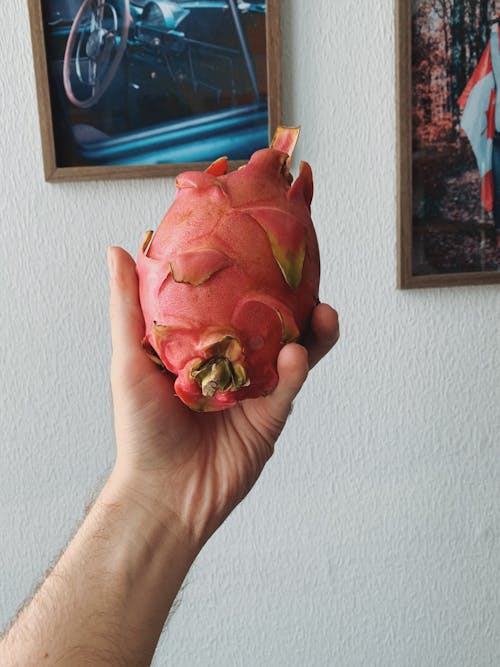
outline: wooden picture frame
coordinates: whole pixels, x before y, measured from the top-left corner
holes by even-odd
[[[221,155],[229,156],[231,169],[245,163],[253,151],[267,145],[281,119],[280,0],[246,3],[213,1],[213,8],[207,3],[163,3],[164,16],[157,15],[159,6],[142,0],[28,0],[45,178],[50,182],[171,176],[190,169],[203,169]],[[212,28],[207,29],[207,19],[195,21],[195,12],[198,5],[214,17]],[[95,39],[98,29],[105,35],[95,51]],[[193,37],[181,30],[189,19]],[[233,26],[235,31],[226,37],[223,26]],[[92,106],[78,108],[71,100]],[[113,87],[125,91],[124,95],[112,92]],[[86,86],[91,76],[98,84]],[[102,130],[102,125],[113,130],[114,134]],[[102,61],[108,66],[99,71]],[[205,41],[199,35],[206,32]]]
[[[500,283],[500,251],[498,214],[496,223],[485,193],[486,177],[479,170],[478,146],[469,128],[470,137],[465,131],[465,110],[473,88],[478,79],[479,64],[487,46],[493,29],[490,22],[492,11],[500,11],[495,0],[483,0],[473,3],[468,0],[396,0],[398,180],[398,287],[402,289],[429,287]],[[491,139],[492,116],[486,113],[473,122],[485,124],[477,129],[478,136]],[[456,50],[461,36],[463,49]]]

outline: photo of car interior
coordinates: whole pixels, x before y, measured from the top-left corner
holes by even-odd
[[[266,59],[266,3],[231,0],[177,1],[123,0],[45,0],[43,4],[44,29],[57,164],[61,167],[96,165],[141,165],[211,161],[223,155],[233,160],[247,159],[252,152],[268,144],[267,64]]]

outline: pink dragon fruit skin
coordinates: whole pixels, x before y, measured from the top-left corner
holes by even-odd
[[[145,321],[145,346],[154,360],[176,376],[174,388],[179,398],[194,411],[213,411],[231,407],[241,400],[271,393],[277,383],[276,361],[281,347],[289,341],[298,341],[308,325],[312,310],[318,302],[319,274],[319,251],[310,212],[313,189],[311,166],[302,161],[298,178],[293,183],[289,170],[290,157],[298,137],[299,128],[278,128],[270,148],[257,151],[246,165],[227,174],[227,160],[221,157],[204,172],[184,172],[176,179],[177,195],[155,234],[147,232],[137,260],[141,305]]]

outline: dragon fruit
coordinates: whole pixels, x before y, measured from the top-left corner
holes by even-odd
[[[310,212],[313,188],[311,167],[305,162],[301,163],[299,176],[294,182],[289,170],[291,157],[300,129],[279,127],[269,148],[256,151],[245,166],[228,173],[227,158],[219,158],[204,172],[188,171],[177,176],[177,195],[155,234],[151,231],[146,233],[137,260],[141,305],[145,321],[145,347],[153,360],[176,376],[174,389],[178,397],[194,411],[215,411],[232,407],[240,400],[266,395],[277,385],[277,355],[284,344],[300,340],[308,325],[313,308],[318,302],[319,274],[319,251]]]

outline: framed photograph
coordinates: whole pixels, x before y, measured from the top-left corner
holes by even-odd
[[[399,202],[399,251],[398,284],[400,288],[500,283],[500,95],[497,84],[500,80],[500,1],[490,0],[397,0],[397,39]]]
[[[206,0],[202,2],[182,0],[28,0],[42,142],[45,179],[49,181],[110,179],[172,175],[188,169],[200,169],[222,156],[228,157],[233,167],[246,161],[255,150],[267,146],[281,117],[279,0]]]

